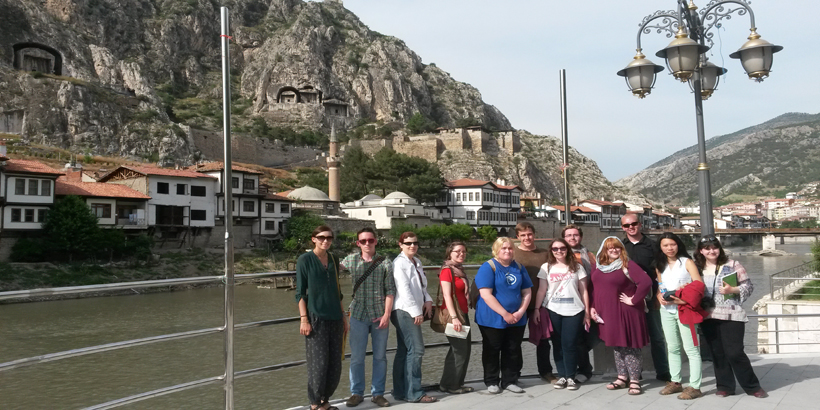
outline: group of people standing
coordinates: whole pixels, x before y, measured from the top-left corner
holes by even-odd
[[[448,245],[440,271],[436,307],[448,314],[455,332],[470,329],[466,336],[448,335],[449,346],[439,390],[457,395],[474,391],[464,383],[471,352],[472,331],[468,311],[475,308],[475,321],[482,338],[483,379],[489,393],[524,393],[518,382],[524,359],[521,344],[528,325],[530,342],[536,345],[536,363],[540,377],[558,389],[576,390],[593,375],[589,352],[599,338],[613,349],[618,378],[606,386],[610,390],[626,389],[629,395],[641,394],[641,349],[649,344],[657,379],[667,382],[660,395],[678,394],[680,400],[701,397],[701,362],[697,328],[702,327],[714,364],[718,396],[735,395],[735,378],[748,395],[766,397],[743,349],[743,329],[747,318],[740,304],[752,294],[752,284],[741,264],[728,259],[718,239],[712,235],[701,238],[693,260],[676,234],[664,233],[657,244],[642,234],[638,215],[628,214],[621,219],[626,238],[606,237],[595,255],[582,244],[582,229],[571,224],[544,250],[535,245],[535,228],[525,221],[516,225],[517,246],[511,238],[498,238],[492,245],[493,258],[481,265],[471,285],[463,267],[467,252],[466,244],[457,241]],[[327,402],[339,384],[345,335],[350,342],[350,408],[364,401],[365,373],[364,362],[369,334],[373,353],[371,401],[384,408],[391,404],[384,398],[387,369],[386,349],[390,322],[396,328],[397,348],[393,363],[393,399],[428,404],[438,400],[424,393],[420,382],[424,346],[421,325],[434,314],[434,306],[418,253],[419,240],[412,231],[399,236],[400,254],[392,261],[376,254],[377,234],[368,227],[358,232],[356,245],[361,249],[338,262],[328,250],[334,235],[328,226],[319,226],[310,236],[315,248],[298,258],[296,295],[301,317],[300,333],[306,337],[308,396],[313,410],[336,409]],[[354,285],[349,311],[343,306],[338,271],[349,270]],[[689,363],[689,385],[683,389],[681,374],[682,353],[686,353]],[[723,280],[736,274],[736,285]],[[555,375],[550,358],[551,343],[555,368]]]

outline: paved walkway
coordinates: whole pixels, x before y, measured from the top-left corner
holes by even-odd
[[[773,354],[749,355],[754,367],[764,389],[769,393],[769,397],[761,399],[745,395],[738,385],[737,395],[722,398],[715,395],[715,383],[711,362],[704,363],[702,391],[705,397],[690,401],[679,400],[674,396],[662,396],[658,394],[664,385],[645,372],[644,393],[638,396],[629,396],[625,390],[610,391],[604,386],[615,377],[596,375],[576,391],[558,390],[538,379],[526,377],[519,382],[526,392],[522,394],[515,394],[507,391],[497,395],[489,394],[482,383],[470,384],[477,392],[461,395],[450,395],[436,391],[427,393],[440,399],[436,404],[422,404],[395,402],[391,396],[386,396],[392,403],[391,409],[415,410],[516,409],[531,409],[546,410],[571,406],[579,410],[612,409],[634,410],[645,409],[663,410],[682,409],[722,409],[761,410],[773,409],[794,410],[820,409],[820,354]],[[377,409],[378,407],[367,399],[355,409]],[[687,379],[687,367],[684,363],[684,386]],[[334,403],[341,410],[348,408],[342,403]]]

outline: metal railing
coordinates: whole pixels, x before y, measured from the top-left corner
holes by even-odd
[[[801,314],[767,314],[761,315],[751,314],[747,316],[750,318],[757,318],[759,323],[760,320],[769,320],[774,322],[774,330],[766,330],[765,333],[774,333],[775,339],[774,343],[760,343],[758,338],[756,346],[775,346],[775,353],[780,353],[780,346],[813,345],[820,345],[820,337],[818,337],[818,341],[813,342],[803,341],[795,343],[780,343],[780,337],[781,333],[793,333],[816,332],[820,332],[820,328],[812,329],[794,329],[780,330],[780,319],[786,318],[789,319],[795,319],[803,317],[820,317],[820,313],[805,313]]]
[[[771,275],[769,279],[770,283],[770,296],[771,300],[784,300],[789,296],[794,296],[805,295],[805,293],[797,293],[799,284],[802,283],[820,279],[820,273],[813,270],[813,263],[811,261]]]

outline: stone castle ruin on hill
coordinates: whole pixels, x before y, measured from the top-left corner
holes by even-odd
[[[512,131],[506,131],[489,133],[478,126],[462,128],[440,128],[433,133],[410,136],[395,136],[391,138],[387,138],[364,140],[351,140],[350,145],[359,146],[367,155],[372,155],[384,148],[388,148],[403,154],[424,159],[430,162],[437,162],[445,151],[465,151],[477,154],[502,155],[512,155],[521,151],[520,137]]]

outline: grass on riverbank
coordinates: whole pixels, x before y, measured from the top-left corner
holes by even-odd
[[[797,292],[789,299],[795,300],[820,301],[820,280],[815,280],[807,283]]]

